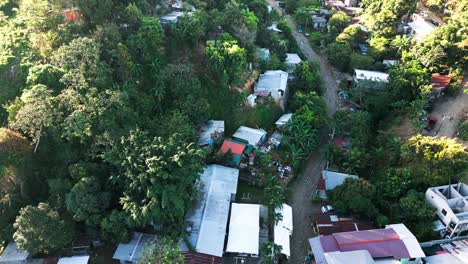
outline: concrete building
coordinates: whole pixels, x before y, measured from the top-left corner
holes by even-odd
[[[450,238],[459,236],[460,234],[468,232],[468,185],[464,183],[457,183],[459,184],[454,184],[429,188],[426,192],[426,201],[430,204],[437,208],[436,214],[442,223],[445,229],[441,234]]]

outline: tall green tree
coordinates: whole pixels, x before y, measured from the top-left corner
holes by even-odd
[[[68,210],[72,213],[74,220],[80,222],[84,222],[91,227],[95,227],[99,225],[105,209],[109,206],[110,198],[110,193],[104,191],[100,185],[98,179],[91,177],[81,178],[81,180],[75,184],[71,190],[66,196],[66,205]]]
[[[58,213],[58,212],[51,209],[49,205],[44,203],[39,203],[37,207],[29,205],[21,209],[19,216],[16,219],[14,226],[16,230],[13,236],[13,238],[19,248],[24,250],[32,254],[36,254],[40,253],[45,254],[52,254],[70,243],[73,237],[73,231],[70,225],[63,220]]]
[[[177,231],[182,224],[184,215],[195,194],[195,182],[203,168],[204,152],[181,138],[179,134],[175,134],[168,138],[150,138],[147,132],[136,130],[121,139],[109,152],[105,153],[104,158],[118,170],[113,179],[114,183],[122,188],[123,192],[120,202],[123,206],[124,211],[128,213],[135,222],[142,226],[153,223],[165,227],[170,227]]]

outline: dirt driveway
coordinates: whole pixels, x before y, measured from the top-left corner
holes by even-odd
[[[314,236],[311,224],[315,218],[320,212],[320,205],[317,203],[312,203],[316,190],[315,186],[317,182],[324,165],[324,156],[322,152],[318,151],[309,157],[304,172],[293,182],[289,188],[291,195],[289,202],[293,209],[293,224],[294,228],[291,243],[291,256],[290,263],[295,264],[302,264],[306,255],[310,249],[308,239]],[[295,23],[289,15],[284,15],[288,23],[292,29],[292,33],[297,43],[308,60],[313,61],[317,61],[320,65],[320,71],[324,92],[323,96],[327,104],[330,116],[339,108],[337,95],[338,87],[337,77],[340,77],[340,73],[334,70],[334,69],[325,58],[317,54],[311,47],[307,38],[302,34],[297,32]],[[267,0],[265,1],[282,15],[282,11],[274,0]]]
[[[452,97],[444,96],[441,100],[437,102],[433,110],[429,115],[438,118],[438,123],[436,126],[437,137],[447,137],[452,138],[456,136],[458,126],[463,117],[468,115],[468,94],[463,93],[461,90],[456,96],[450,96]],[[464,89],[468,89],[468,76],[465,77],[461,85]]]

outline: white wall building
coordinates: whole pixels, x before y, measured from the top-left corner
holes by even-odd
[[[463,232],[468,231],[468,185],[464,183],[457,183],[459,184],[454,184],[429,188],[426,192],[426,201],[430,204],[437,208],[436,214],[445,227],[445,235],[450,238],[459,236]]]

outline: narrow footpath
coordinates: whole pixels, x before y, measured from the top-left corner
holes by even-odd
[[[290,263],[295,264],[302,264],[310,248],[308,241],[309,238],[313,236],[312,222],[316,215],[320,214],[320,205],[312,202],[316,191],[315,185],[325,164],[323,152],[317,151],[310,156],[307,162],[304,172],[296,178],[290,187],[291,198],[289,202],[293,209],[293,224],[294,228],[291,243],[291,256]],[[320,72],[322,79],[322,85],[324,92],[323,96],[327,104],[329,113],[331,115],[338,110],[338,99],[337,97],[339,73],[330,65],[327,59],[317,54],[312,48],[307,38],[296,30],[297,26],[291,16],[285,15],[288,23],[292,30],[292,34],[300,48],[309,61],[317,61],[320,65]],[[283,14],[281,9],[274,0],[267,0],[265,1],[281,14]]]

